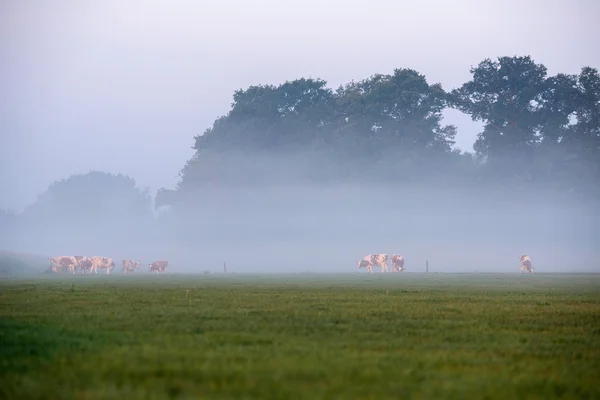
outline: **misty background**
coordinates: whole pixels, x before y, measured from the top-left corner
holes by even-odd
[[[250,3],[230,1],[183,2],[3,2],[0,6],[0,87],[0,209],[0,249],[49,255],[102,255],[143,260],[168,259],[174,272],[220,270],[226,261],[230,271],[355,271],[358,258],[378,252],[404,254],[408,272],[423,271],[426,258],[432,271],[518,272],[518,255],[530,254],[537,272],[600,271],[599,185],[600,181],[600,55],[594,48],[600,29],[594,22],[600,8],[594,1],[556,2],[427,1],[279,2],[262,0]]]

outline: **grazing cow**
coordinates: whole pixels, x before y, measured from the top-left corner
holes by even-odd
[[[402,272],[405,270],[404,265],[404,259],[402,255],[394,254],[393,254],[391,259],[392,269],[395,272]]]
[[[530,258],[528,255],[521,255],[520,258],[520,272],[523,273],[524,271],[532,273],[534,273],[534,269],[532,266]]]
[[[148,265],[150,266],[149,271],[151,272],[155,272],[159,273],[162,272],[167,273],[168,261],[164,260],[160,261],[155,261]]]
[[[132,260],[123,260],[122,263],[122,273],[128,273],[126,272],[134,273],[136,269],[140,267],[140,262]]]
[[[97,273],[98,268],[102,269],[106,269],[106,275],[110,274],[110,271],[114,268],[115,264],[112,258],[108,257],[95,256],[88,259],[91,263],[90,273]]]
[[[357,262],[358,269],[366,267],[369,272],[373,272],[373,267],[379,265],[383,271],[380,272],[388,271],[387,261],[388,261],[388,254],[371,254],[366,256],[361,260]]]
[[[50,271],[60,273],[69,271],[73,274],[75,273],[75,269],[78,264],[77,259],[73,256],[57,256],[59,257],[47,258],[50,262]]]

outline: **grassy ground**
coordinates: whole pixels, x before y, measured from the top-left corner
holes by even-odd
[[[345,275],[214,275],[108,276],[57,276],[28,280],[5,280],[0,283],[0,398],[15,399],[162,399],[166,398],[347,399],[443,399],[600,398],[600,275],[349,274]]]

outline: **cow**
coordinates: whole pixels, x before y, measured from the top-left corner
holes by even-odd
[[[164,260],[160,261],[154,261],[150,264],[148,265],[150,266],[149,271],[152,272],[156,272],[158,273],[162,272],[167,273],[168,261]]]
[[[92,264],[89,257],[84,256],[74,256],[77,262],[75,268],[83,273],[89,273],[92,267]]]
[[[140,267],[140,262],[132,260],[122,260],[122,273],[128,273],[126,272],[134,273],[136,269]]]
[[[102,269],[106,269],[106,275],[110,274],[115,265],[113,259],[109,257],[94,256],[89,258],[89,260],[91,263],[90,273],[97,273],[98,268]]]
[[[388,271],[387,261],[388,261],[388,254],[371,254],[366,256],[361,260],[357,262],[358,269],[366,267],[369,272],[373,272],[373,267],[379,265],[383,271],[380,272]]]
[[[534,269],[532,266],[530,258],[528,255],[521,255],[520,258],[520,271],[521,273],[525,272],[534,273]]]
[[[47,258],[50,262],[50,271],[60,273],[69,271],[73,274],[75,273],[75,269],[78,264],[77,259],[73,256],[56,256],[58,257]]]
[[[394,254],[393,254],[391,258],[392,270],[395,272],[402,272],[405,270],[404,265],[404,259],[402,255]]]

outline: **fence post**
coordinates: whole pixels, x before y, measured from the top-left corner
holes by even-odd
[[[224,273],[226,273],[226,264],[224,261]]]
[[[428,260],[426,260],[426,273],[428,273]]]

